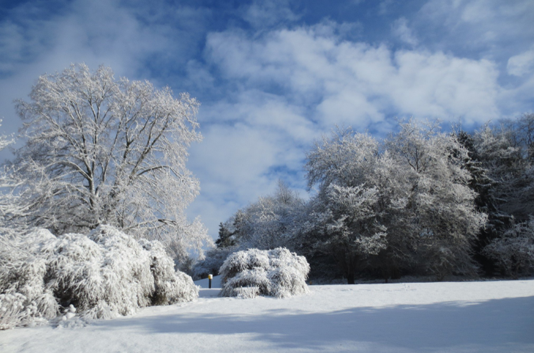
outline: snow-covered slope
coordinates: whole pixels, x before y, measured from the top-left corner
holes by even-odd
[[[194,302],[173,306],[152,307],[141,310],[136,316],[104,321],[95,321],[84,327],[42,327],[18,329],[0,332],[0,352],[249,352],[480,352],[534,352],[534,280],[474,282],[373,284],[312,286],[310,294],[284,299],[265,298],[243,299],[214,297],[218,289],[214,289]]]

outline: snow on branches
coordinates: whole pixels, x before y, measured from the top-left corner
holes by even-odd
[[[400,131],[381,142],[368,135],[357,133],[349,129],[335,131],[330,137],[325,137],[308,153],[306,167],[309,187],[319,186],[317,194],[311,201],[311,214],[304,228],[311,241],[331,253],[341,265],[349,282],[353,284],[356,267],[369,266],[371,260],[392,268],[400,267],[423,274],[434,274],[441,278],[454,273],[475,274],[469,254],[470,243],[486,219],[485,215],[477,211],[474,204],[476,194],[468,188],[469,175],[463,167],[468,152],[451,136],[439,133],[437,126],[421,124],[411,120],[400,125]]]
[[[201,139],[195,115],[199,104],[185,93],[174,99],[170,88],[156,89],[149,82],[131,81],[124,78],[115,79],[110,68],[102,66],[92,73],[85,64],[71,66],[60,73],[40,76],[31,92],[29,102],[18,100],[15,108],[23,121],[22,136],[28,142],[15,152],[16,157],[9,169],[11,179],[21,181],[16,185],[19,205],[25,209],[24,219],[28,225],[49,229],[55,234],[84,233],[103,224],[111,224],[134,236],[161,240],[179,261],[185,259],[190,252],[196,252],[202,257],[203,245],[212,242],[199,220],[189,223],[185,215],[185,209],[199,193],[199,182],[186,167],[189,145]]]
[[[223,285],[221,296],[234,296],[247,298],[259,295],[264,295],[282,298],[309,292],[305,281],[310,269],[309,265],[303,256],[299,256],[284,248],[277,248],[272,250],[266,250],[250,249],[246,251],[239,251],[229,256],[221,267],[219,272],[222,277]]]
[[[10,240],[3,238],[0,248],[0,307],[3,313],[0,322],[0,328],[6,329],[10,327],[29,324],[38,319],[53,319],[72,305],[83,318],[112,318],[121,315],[130,315],[139,308],[151,305],[161,305],[193,300],[198,297],[198,289],[188,275],[174,270],[174,262],[166,253],[160,242],[144,240],[138,241],[113,227],[102,225],[91,232],[88,236],[70,233],[56,237],[47,230],[41,229]]]
[[[488,245],[484,248],[483,253],[489,257],[495,260],[505,276],[509,276],[516,277],[520,275],[529,275],[534,273],[534,216],[528,222],[518,223],[499,237],[495,239]]]

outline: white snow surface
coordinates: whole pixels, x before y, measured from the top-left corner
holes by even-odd
[[[74,318],[71,325],[47,326],[0,331],[0,352],[281,352],[530,352],[534,352],[534,280],[461,282],[335,285],[310,286],[310,293],[285,299],[265,297],[242,299],[217,297],[216,278],[212,289],[207,289],[207,280],[200,281],[200,298],[192,302],[175,305],[144,308],[133,316],[109,320],[96,320],[83,324]]]

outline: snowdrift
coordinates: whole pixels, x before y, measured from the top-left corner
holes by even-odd
[[[273,250],[264,250],[252,249],[237,252],[229,256],[218,271],[222,277],[222,285],[221,296],[235,296],[243,298],[251,298],[261,295],[271,296],[282,298],[309,292],[306,282],[310,267],[304,256],[297,255],[284,248],[277,248]]]
[[[110,226],[100,226],[88,235],[74,234],[67,234],[57,237],[46,230],[36,230],[18,240],[3,241],[0,247],[0,309],[2,313],[0,320],[0,329],[31,324],[38,320],[52,319],[63,313],[72,313],[75,309],[82,317],[92,319],[106,319],[134,313],[138,308],[154,305],[161,305],[193,300],[198,297],[198,289],[194,284],[190,276],[174,270],[174,262],[166,253],[161,243],[157,241],[137,240]]]

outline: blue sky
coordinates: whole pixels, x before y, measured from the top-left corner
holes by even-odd
[[[86,62],[92,69],[102,64],[112,67],[117,76],[149,80],[159,87],[169,86],[177,93],[187,91],[202,103],[198,116],[204,141],[191,147],[189,167],[201,182],[202,193],[189,208],[190,217],[200,215],[214,238],[217,234],[217,225],[241,207],[274,190],[279,178],[305,195],[305,183],[302,168],[306,152],[321,135],[329,133],[337,123],[382,136],[395,128],[395,118],[440,119],[444,124],[459,123],[471,130],[490,120],[513,118],[534,110],[534,1],[496,0],[375,0],[301,1],[283,0],[261,1],[144,1],[82,0],[74,1],[48,0],[4,1],[0,4],[0,116],[3,120],[2,134],[15,133],[20,125],[12,100],[26,97],[38,75],[60,71],[73,63]]]

